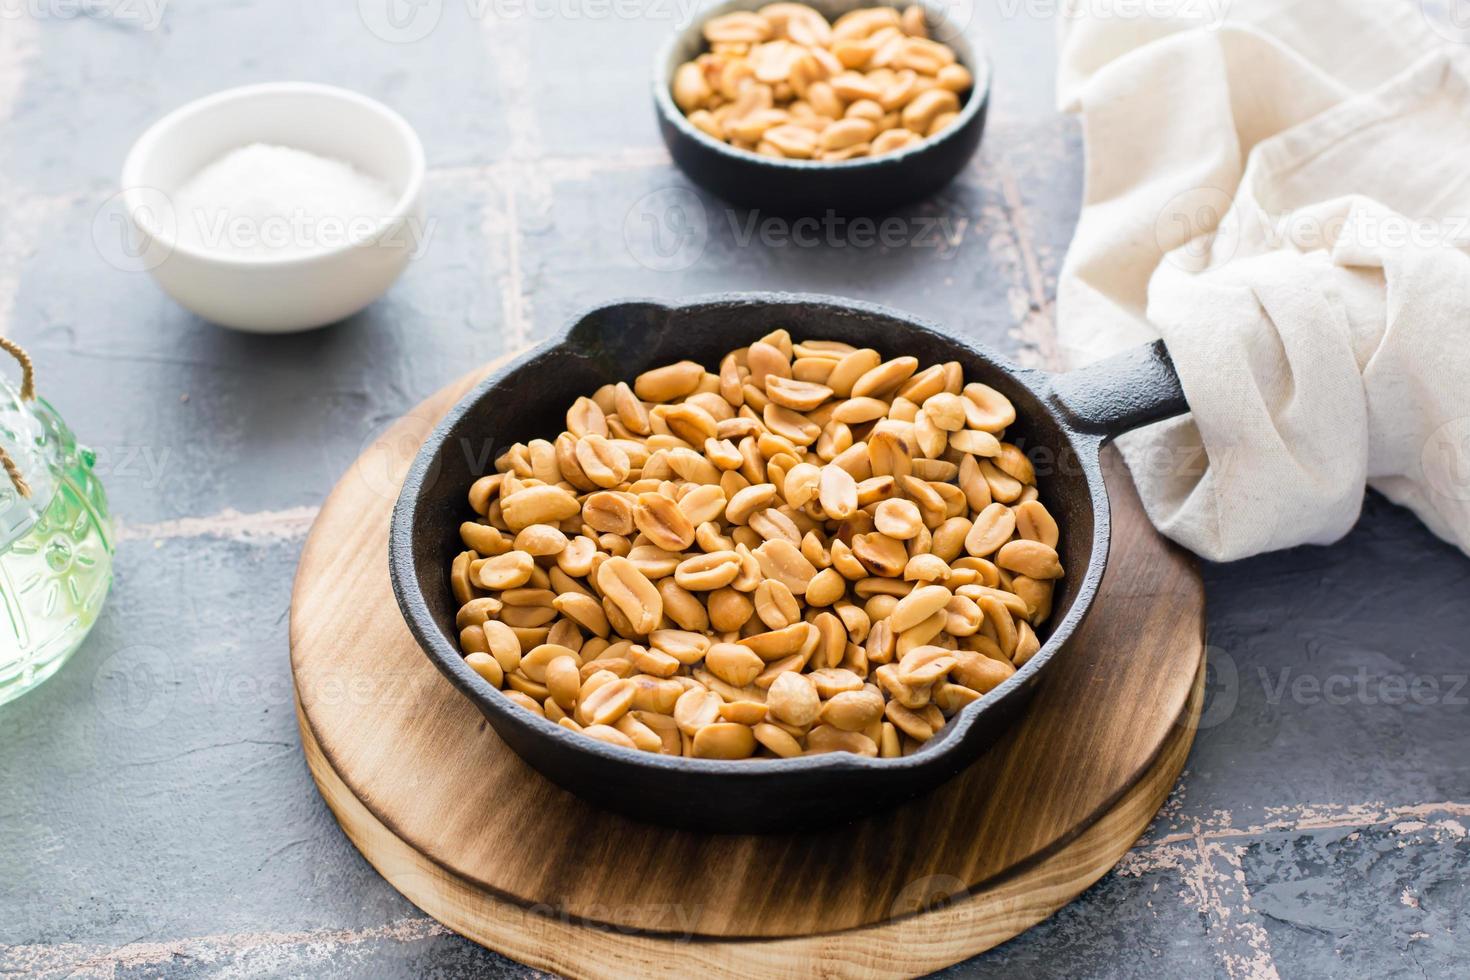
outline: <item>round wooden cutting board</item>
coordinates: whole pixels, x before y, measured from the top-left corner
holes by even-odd
[[[1189,749],[1204,692],[1203,592],[1191,559],[1155,534],[1116,455],[1105,458],[1114,512],[1113,556],[1092,615],[1069,651],[1055,660],[1025,719],[976,764],[939,789],[890,812],[816,832],[756,837],[696,834],[643,824],[591,807],[539,776],[501,743],[475,708],[438,673],[412,640],[390,590],[387,557],[388,523],[397,490],[418,446],[444,412],[497,365],[488,365],[435,394],[372,443],[328,497],[306,543],[293,591],[289,641],[304,752],[319,789],[354,844],[399,892],[453,930],[525,963],[577,977],[668,976],[773,977],[918,975],[998,945],[1051,914],[1104,874],[1142,832],[1175,783]]]

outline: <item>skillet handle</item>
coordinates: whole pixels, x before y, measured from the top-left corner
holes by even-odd
[[[1050,401],[1073,428],[1109,439],[1136,428],[1183,414],[1189,410],[1178,375],[1163,341],[1159,340],[1150,344],[1130,349],[1099,362],[1053,377]]]

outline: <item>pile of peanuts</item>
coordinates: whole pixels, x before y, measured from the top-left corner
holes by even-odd
[[[948,128],[956,119],[964,94],[972,88],[973,78],[948,46],[928,38],[923,8],[876,7],[850,11],[830,25],[820,13],[805,4],[782,2],[712,18],[702,29],[711,50],[678,67],[673,80],[673,99],[691,123],[713,138],[756,153],[790,159],[834,161],[892,153]]]
[[[716,374],[689,360],[660,367],[575,400],[558,438],[514,445],[468,492],[477,519],[460,526],[464,547],[449,569],[466,663],[513,702],[572,730],[630,749],[714,759],[791,756],[837,751],[887,757],[909,754],[935,735],[955,713],[1001,684],[1040,648],[1035,628],[1051,614],[1054,584],[1062,576],[1056,523],[1038,498],[1033,465],[1004,435],[1017,416],[1008,398],[982,383],[965,383],[959,362],[931,365],[830,341],[797,341],[781,329],[723,357]]]

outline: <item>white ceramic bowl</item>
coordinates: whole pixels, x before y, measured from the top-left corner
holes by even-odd
[[[416,134],[401,116],[374,100],[343,89],[309,83],[272,83],[231,89],[188,103],[155,123],[134,144],[125,163],[122,178],[124,207],[139,236],[143,263],[169,295],[197,315],[227,327],[261,333],[298,331],[323,326],[354,314],[381,296],[399,276],[419,244],[423,226],[422,187],[425,169],[423,148]],[[398,196],[393,209],[372,232],[309,251],[280,255],[238,254],[203,248],[178,238],[178,221],[190,219],[173,214],[172,197],[195,173],[232,150],[253,143],[276,144],[339,160],[387,184]]]

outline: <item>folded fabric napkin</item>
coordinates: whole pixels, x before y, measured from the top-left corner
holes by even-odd
[[[1087,160],[1084,205],[1058,288],[1058,332],[1064,356],[1072,367],[1162,335],[1174,360],[1193,413],[1130,435],[1119,441],[1153,523],[1164,533],[1207,559],[1228,560],[1299,544],[1332,542],[1355,524],[1366,484],[1413,511],[1436,533],[1470,552],[1470,47],[1436,32],[1423,0],[1189,0],[1126,5],[1069,0],[1062,30],[1059,91],[1063,107],[1081,115]]]

